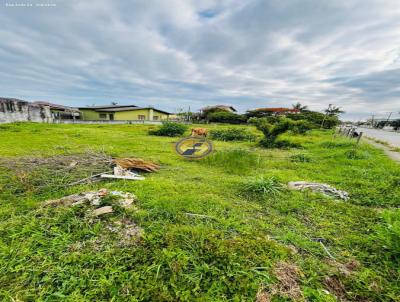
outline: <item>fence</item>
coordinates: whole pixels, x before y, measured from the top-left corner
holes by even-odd
[[[156,125],[160,125],[165,121],[161,121],[139,120],[97,120],[93,121],[85,120],[55,120],[54,123],[65,124],[147,124]],[[174,122],[186,124],[191,124],[190,122],[182,121],[175,121],[171,120],[169,121]]]
[[[357,128],[352,126],[351,127],[347,126],[341,126],[337,128],[336,131],[335,135],[337,134],[348,137],[354,139],[356,139],[356,144],[360,144],[359,143],[362,137],[363,133],[362,131],[360,132],[356,132]]]

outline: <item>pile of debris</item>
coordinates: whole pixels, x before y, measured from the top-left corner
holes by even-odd
[[[160,167],[160,166],[149,161],[144,160],[139,158],[124,158],[120,159],[116,159],[112,160],[112,164],[114,164],[113,174],[101,174],[100,177],[103,178],[128,179],[129,180],[144,180],[145,178],[137,173],[138,171],[153,172],[157,171]]]
[[[350,198],[348,192],[343,191],[335,188],[329,185],[321,183],[308,182],[304,181],[298,181],[294,182],[289,182],[288,184],[288,188],[292,190],[300,190],[309,189],[315,192],[318,192],[328,196],[335,197],[339,197],[340,199],[347,200]]]
[[[65,207],[81,206],[87,212],[85,217],[92,221],[100,216],[112,213],[118,208],[132,209],[136,209],[135,203],[137,199],[135,195],[129,192],[111,191],[103,188],[97,191],[92,191],[84,192],[63,197],[59,199],[45,201],[43,204],[44,207],[54,207],[67,206]],[[116,216],[102,222],[106,223],[100,235],[88,241],[77,244],[73,244],[70,248],[75,250],[83,248],[88,245],[96,251],[100,250],[112,242],[112,238],[115,238],[117,246],[122,247],[130,246],[139,242],[143,234],[144,230],[132,220],[123,215],[123,218]]]
[[[137,200],[135,195],[131,193],[116,191],[112,191],[110,192],[106,189],[102,188],[101,190],[95,191],[84,192],[63,197],[59,199],[45,201],[43,205],[44,207],[51,206],[55,207],[60,206],[66,206],[89,205],[91,206],[91,211],[90,215],[94,217],[100,216],[114,211],[112,206],[108,205],[102,205],[105,197],[115,197],[115,204],[124,208],[128,208],[133,206],[134,202]]]
[[[142,172],[155,172],[161,167],[153,162],[137,158],[121,158],[114,159],[103,152],[97,152],[89,150],[83,153],[57,155],[46,157],[38,157],[0,158],[0,167],[10,171],[10,175],[18,182],[18,192],[49,190],[64,187],[97,182],[107,178],[134,180],[143,180]]]

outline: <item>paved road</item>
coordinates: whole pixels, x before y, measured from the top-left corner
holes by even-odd
[[[400,132],[394,132],[382,130],[373,129],[365,128],[359,128],[359,131],[362,131],[365,136],[383,141],[384,141],[390,144],[391,146],[400,148]]]

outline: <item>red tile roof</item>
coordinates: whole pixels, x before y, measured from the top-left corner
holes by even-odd
[[[262,111],[267,112],[280,113],[284,113],[286,112],[297,113],[301,111],[298,109],[285,108],[281,107],[276,107],[278,108],[257,108],[250,111]]]

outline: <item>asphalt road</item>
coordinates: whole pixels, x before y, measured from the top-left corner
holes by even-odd
[[[400,148],[400,132],[396,132],[381,130],[365,128],[359,128],[359,131],[362,131],[365,136],[389,143],[391,146]]]

